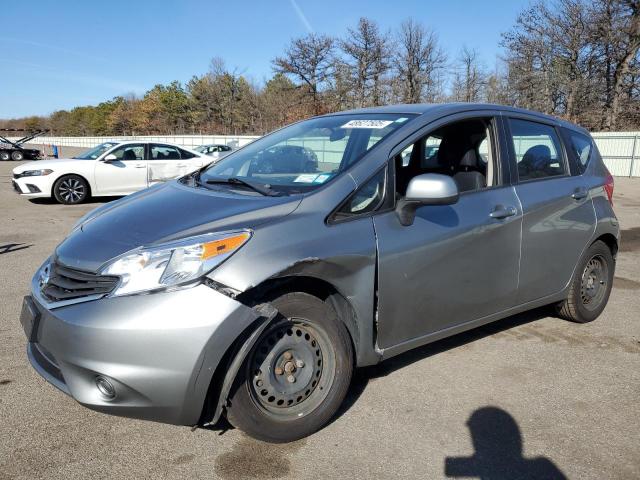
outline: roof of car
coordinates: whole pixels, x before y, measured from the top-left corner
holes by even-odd
[[[457,102],[455,103],[425,104],[398,104],[375,107],[369,107],[337,112],[329,115],[345,114],[380,113],[391,113],[400,114],[405,113],[409,114],[447,115],[473,110],[496,110],[529,115],[559,123],[564,126],[572,129],[587,132],[584,128],[559,118],[539,112],[524,109],[515,107],[495,104],[483,103],[475,103]]]

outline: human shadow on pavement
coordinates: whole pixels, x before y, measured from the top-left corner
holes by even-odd
[[[467,422],[475,451],[471,457],[445,457],[444,475],[451,478],[479,478],[483,480],[520,479],[544,479],[551,480],[567,478],[563,473],[552,461],[545,457],[523,458],[523,442],[520,430],[514,418],[506,411],[496,407],[489,406],[478,409],[471,416]]]

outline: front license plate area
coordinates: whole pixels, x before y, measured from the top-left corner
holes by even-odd
[[[31,296],[24,296],[20,318],[21,323],[29,342],[36,342],[37,340],[38,325],[40,320],[40,313]]]

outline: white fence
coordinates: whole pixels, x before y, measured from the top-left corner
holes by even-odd
[[[614,176],[640,177],[640,132],[599,132],[592,134],[607,167]],[[243,146],[260,137],[256,136],[227,136],[205,135],[174,135],[172,136],[139,136],[117,137],[59,137],[49,136],[39,137],[35,140],[38,144],[90,148],[106,141],[129,140],[145,140],[157,142],[167,142],[190,147],[211,143],[230,145],[236,147]]]
[[[615,176],[640,177],[640,132],[600,132],[591,134],[610,172]]]
[[[111,141],[138,140],[156,142],[165,142],[180,145],[191,148],[197,146],[205,144],[222,144],[237,147],[243,146],[260,137],[258,136],[238,136],[204,135],[165,135],[161,136],[113,136],[73,137],[47,136],[38,137],[32,142],[38,144],[63,146],[85,148],[91,148],[101,143]]]

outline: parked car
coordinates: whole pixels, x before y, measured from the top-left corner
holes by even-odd
[[[297,172],[310,173],[316,172],[318,167],[318,162],[316,154],[311,150],[302,146],[290,145],[281,145],[260,151],[254,160],[252,168],[257,172],[262,173],[284,173],[293,171]]]
[[[613,180],[587,130],[539,113],[501,106],[452,104],[448,105],[403,105],[357,110],[313,118],[274,132],[200,171],[101,206],[83,218],[35,274],[21,313],[31,364],[45,379],[89,408],[107,413],[181,425],[203,426],[216,423],[222,415],[250,436],[272,442],[293,441],[321,429],[336,413],[348,390],[354,367],[372,365],[416,347],[536,307],[554,304],[560,317],[582,323],[596,319],[606,306],[612,284],[620,230],[612,206]],[[304,143],[321,161],[312,173],[303,162],[278,161],[274,152],[288,153],[281,145]],[[261,163],[275,161],[283,168],[265,168]]]
[[[194,151],[213,157],[215,159],[220,159],[231,153],[234,149],[230,146],[222,144],[209,144],[207,145],[202,145],[194,148]]]
[[[25,163],[13,169],[13,186],[16,192],[26,197],[33,198],[52,197],[62,204],[72,204],[81,203],[91,196],[118,196],[127,195],[155,184],[176,178],[191,172],[210,162],[209,158],[202,154],[183,147],[170,144],[135,141],[103,143],[73,158],[44,160]]]

